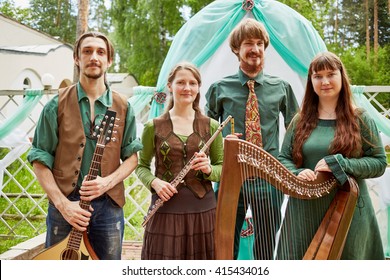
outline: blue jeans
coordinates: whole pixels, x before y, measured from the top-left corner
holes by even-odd
[[[88,238],[94,251],[101,260],[120,260],[122,251],[122,243],[124,232],[124,218],[123,209],[116,204],[108,195],[104,195],[100,198],[93,200],[91,204],[94,210],[92,214],[88,230]],[[49,247],[65,239],[71,231],[72,227],[62,216],[60,212],[56,209],[52,203],[49,203],[48,214],[46,220],[47,230],[45,247]],[[76,201],[80,198],[76,195],[72,194],[67,198],[72,201]]]

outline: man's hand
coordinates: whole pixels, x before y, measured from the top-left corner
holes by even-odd
[[[96,179],[87,181],[85,177],[79,192],[81,200],[90,201],[102,195],[109,190],[109,186],[108,188],[110,182],[108,181],[107,177],[105,178],[99,176],[98,175]]]
[[[81,208],[79,204],[79,201],[71,201],[67,200],[59,209],[60,212],[66,221],[75,228],[80,231],[84,231],[86,230],[90,220],[91,214],[90,212]],[[92,207],[90,207],[90,211],[94,211]]]

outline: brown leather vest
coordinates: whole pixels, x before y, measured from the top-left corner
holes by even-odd
[[[164,113],[164,114],[153,120],[155,131],[155,145],[156,149],[155,154],[155,175],[159,178],[165,181],[170,182],[176,177],[183,168],[187,162],[191,159],[195,152],[198,152],[210,138],[210,119],[200,113],[196,113],[193,128],[194,132],[190,135],[185,143],[181,141],[179,137],[173,132],[173,127],[169,113]],[[193,192],[195,196],[201,198],[212,189],[211,181],[203,179],[203,173],[200,171],[196,171],[191,169],[184,178],[184,182],[176,186],[179,188],[186,186]],[[208,149],[206,153],[208,156]]]
[[[53,170],[53,174],[56,182],[63,193],[67,196],[72,192],[77,185],[86,139],[83,128],[82,118],[80,114],[76,84],[59,91],[58,106],[58,125],[59,141],[56,149]],[[101,163],[101,175],[104,177],[115,171],[120,166],[120,156],[123,133],[127,111],[127,102],[126,98],[113,90],[112,94],[113,98],[113,104],[110,109],[117,112],[116,117],[120,119],[115,121],[116,129],[117,133],[115,135],[116,141],[111,141],[105,146]],[[122,181],[106,193],[121,207],[125,204],[124,185]]]

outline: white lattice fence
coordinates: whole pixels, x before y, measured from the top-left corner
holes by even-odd
[[[31,166],[28,162],[26,158],[29,148],[23,149],[23,153],[18,153],[19,145],[11,139],[8,144],[0,147],[0,167],[3,171],[3,177],[1,177],[0,208],[0,239],[21,238],[27,238],[23,234],[26,227],[36,235],[38,235],[46,230],[45,220],[47,208],[47,198],[45,194],[37,181]],[[125,220],[126,226],[125,231],[126,237],[135,240],[141,240],[143,235],[143,230],[141,225],[144,216],[150,203],[150,191],[146,189],[133,173],[125,182],[126,191]],[[43,107],[54,95],[57,91],[47,91],[31,114],[23,121],[13,133],[13,136],[18,135],[26,139],[21,145],[30,145],[30,141],[33,136],[35,127],[41,111]],[[23,91],[0,91],[0,122],[4,122],[12,118],[13,114],[23,102]],[[5,166],[4,161],[12,154],[17,155],[14,161],[10,164]],[[137,118],[139,122],[144,122],[147,116],[147,110],[144,110]]]
[[[31,228],[34,232],[37,235],[45,231],[45,220],[47,205],[47,201],[46,196],[39,185],[32,170],[31,166],[26,159],[26,149],[9,165],[4,166],[4,162],[9,154],[14,153],[18,153],[19,146],[15,144],[7,146],[0,147],[0,171],[3,170],[5,177],[1,178],[0,215],[0,238],[16,238],[25,237],[22,233],[25,227]],[[126,238],[132,240],[142,240],[143,230],[141,224],[150,202],[150,194],[149,190],[145,188],[134,174],[125,181],[126,189],[126,198],[127,202],[125,206]],[[23,101],[23,92],[17,91],[0,91],[0,122],[4,122],[10,118]],[[384,116],[390,119],[390,86],[388,87],[366,87],[366,95],[369,99],[371,103],[375,105]],[[21,138],[29,138],[33,137],[35,126],[43,107],[56,91],[47,91],[36,107],[29,116],[15,131],[19,130],[23,132]],[[144,122],[148,113],[147,109],[143,111],[142,116],[136,116],[140,122]],[[377,101],[379,96],[386,101],[384,106]]]

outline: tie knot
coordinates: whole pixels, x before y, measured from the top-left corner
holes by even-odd
[[[251,92],[254,92],[254,85],[255,81],[253,80],[248,80],[247,83],[248,87]]]

